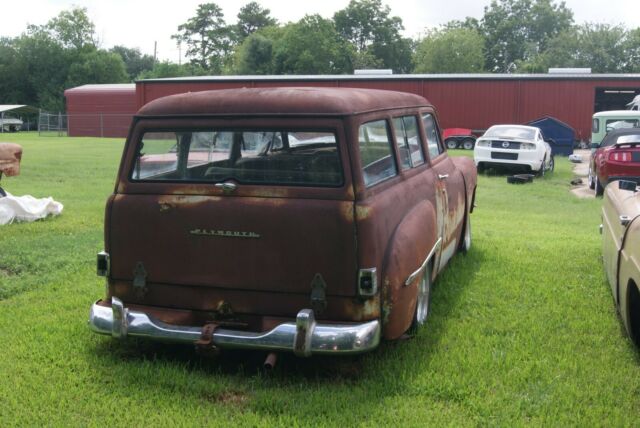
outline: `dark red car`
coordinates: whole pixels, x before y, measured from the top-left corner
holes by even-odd
[[[601,196],[607,184],[613,181],[622,179],[634,181],[640,185],[640,128],[629,128],[623,129],[613,130],[606,135],[600,144],[592,144],[592,149],[595,149],[591,156],[589,170],[589,185],[591,189],[595,189],[596,196]]]

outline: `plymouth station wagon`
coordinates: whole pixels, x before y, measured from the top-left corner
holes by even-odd
[[[382,339],[395,339],[424,324],[428,316],[432,282],[455,253],[471,247],[470,215],[474,202],[477,175],[471,158],[449,158],[442,144],[434,108],[421,96],[389,91],[337,88],[253,88],[221,90],[175,95],[149,102],[135,116],[122,158],[115,189],[107,201],[105,221],[105,250],[98,255],[98,274],[107,277],[106,297],[92,305],[89,322],[93,331],[119,338],[130,336],[195,345],[202,350],[251,349],[275,352],[293,351],[296,355],[361,353],[375,348]]]

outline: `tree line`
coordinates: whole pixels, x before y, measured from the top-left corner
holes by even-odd
[[[179,26],[172,38],[184,49],[186,62],[182,64],[166,61],[158,61],[134,48],[116,46],[107,50],[99,46],[94,27],[84,8],[75,7],[60,14],[41,26],[30,25],[20,37],[0,39],[0,103],[27,103],[53,111],[64,110],[63,89],[90,83],[125,83],[139,79],[195,75],[348,74],[361,68],[391,69],[395,73],[545,73],[550,67],[590,67],[594,73],[640,72],[640,28],[628,29],[622,25],[594,23],[575,24],[572,11],[563,3],[552,0],[493,0],[480,19],[468,17],[428,30],[416,39],[402,37],[403,23],[381,0],[351,0],[347,7],[336,12],[331,19],[309,14],[296,22],[282,23],[272,16],[270,10],[253,1],[242,6],[233,23],[228,23],[221,8],[213,2],[199,5],[194,16]]]

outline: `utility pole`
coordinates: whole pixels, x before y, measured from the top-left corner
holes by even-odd
[[[154,41],[154,56],[153,54],[154,61],[154,65],[156,64],[157,60],[157,41]]]
[[[178,40],[177,45],[178,45],[179,57],[179,65],[181,65],[181,40]]]

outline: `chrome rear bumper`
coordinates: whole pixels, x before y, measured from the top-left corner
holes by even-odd
[[[270,331],[259,333],[218,328],[213,332],[212,343],[217,347],[223,349],[248,349],[272,351],[290,351],[299,356],[309,356],[313,354],[355,354],[373,350],[380,342],[380,322],[376,320],[360,324],[317,324],[312,309],[303,309],[297,314],[296,322],[281,323]],[[174,325],[164,323],[143,312],[130,310],[118,299],[113,297],[111,308],[94,303],[91,308],[89,320],[90,327],[94,332],[120,338],[131,336],[140,337],[169,342],[193,344],[201,338],[202,327]]]

